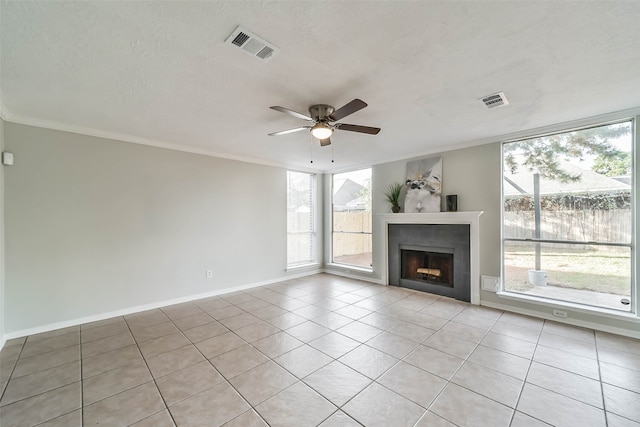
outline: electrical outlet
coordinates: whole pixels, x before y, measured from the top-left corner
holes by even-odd
[[[567,312],[562,310],[553,309],[553,313],[552,311],[553,316],[555,316],[561,318],[567,318]]]
[[[498,291],[499,282],[499,278],[498,277],[488,276],[483,275],[482,277],[481,275],[481,288],[483,291],[496,292]]]
[[[213,276],[213,270],[206,270],[206,277],[207,279],[211,279]]]

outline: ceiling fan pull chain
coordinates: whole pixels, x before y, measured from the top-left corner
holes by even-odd
[[[313,164],[313,145],[314,139],[311,135],[310,140],[310,146],[309,144],[310,150],[310,163]]]
[[[332,156],[331,163],[334,163],[334,145],[336,144],[332,144],[331,147],[332,152]]]

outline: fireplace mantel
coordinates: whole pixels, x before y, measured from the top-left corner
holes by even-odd
[[[474,211],[472,212],[452,212],[430,213],[406,213],[384,214],[378,215],[382,226],[381,235],[384,236],[384,258],[382,276],[383,281],[385,285],[389,285],[389,270],[388,266],[389,260],[389,253],[388,224],[470,224],[470,277],[471,303],[478,305],[480,297],[479,254],[480,249],[479,240],[479,221],[483,211]]]

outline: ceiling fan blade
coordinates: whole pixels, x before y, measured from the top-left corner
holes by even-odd
[[[337,129],[355,132],[364,133],[368,134],[375,135],[379,133],[381,129],[376,127],[371,127],[358,125],[337,123],[335,126]]]
[[[335,111],[329,116],[330,120],[334,121],[338,121],[345,117],[358,111],[364,108],[368,105],[363,101],[359,99],[355,99]]]
[[[277,111],[305,120],[309,121],[313,121],[313,119],[312,118],[308,116],[294,111],[280,106],[271,106],[270,108]]]
[[[271,136],[274,136],[283,135],[291,133],[309,129],[311,127],[307,126],[303,126],[305,127],[301,127],[287,130],[271,133],[267,135]]]
[[[331,144],[331,142],[330,138],[325,138],[327,139],[319,139],[321,147],[322,146],[326,146]]]

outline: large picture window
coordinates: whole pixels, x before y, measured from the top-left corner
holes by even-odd
[[[314,190],[315,182],[315,175],[301,172],[287,171],[287,267],[292,268],[315,263],[315,194]]]
[[[623,311],[633,311],[632,303],[633,191],[633,120],[626,121],[503,143],[503,285],[505,291],[556,300]]]
[[[332,263],[341,264],[368,269],[372,269],[372,226],[371,203],[371,168],[357,171],[333,175],[332,190]]]

